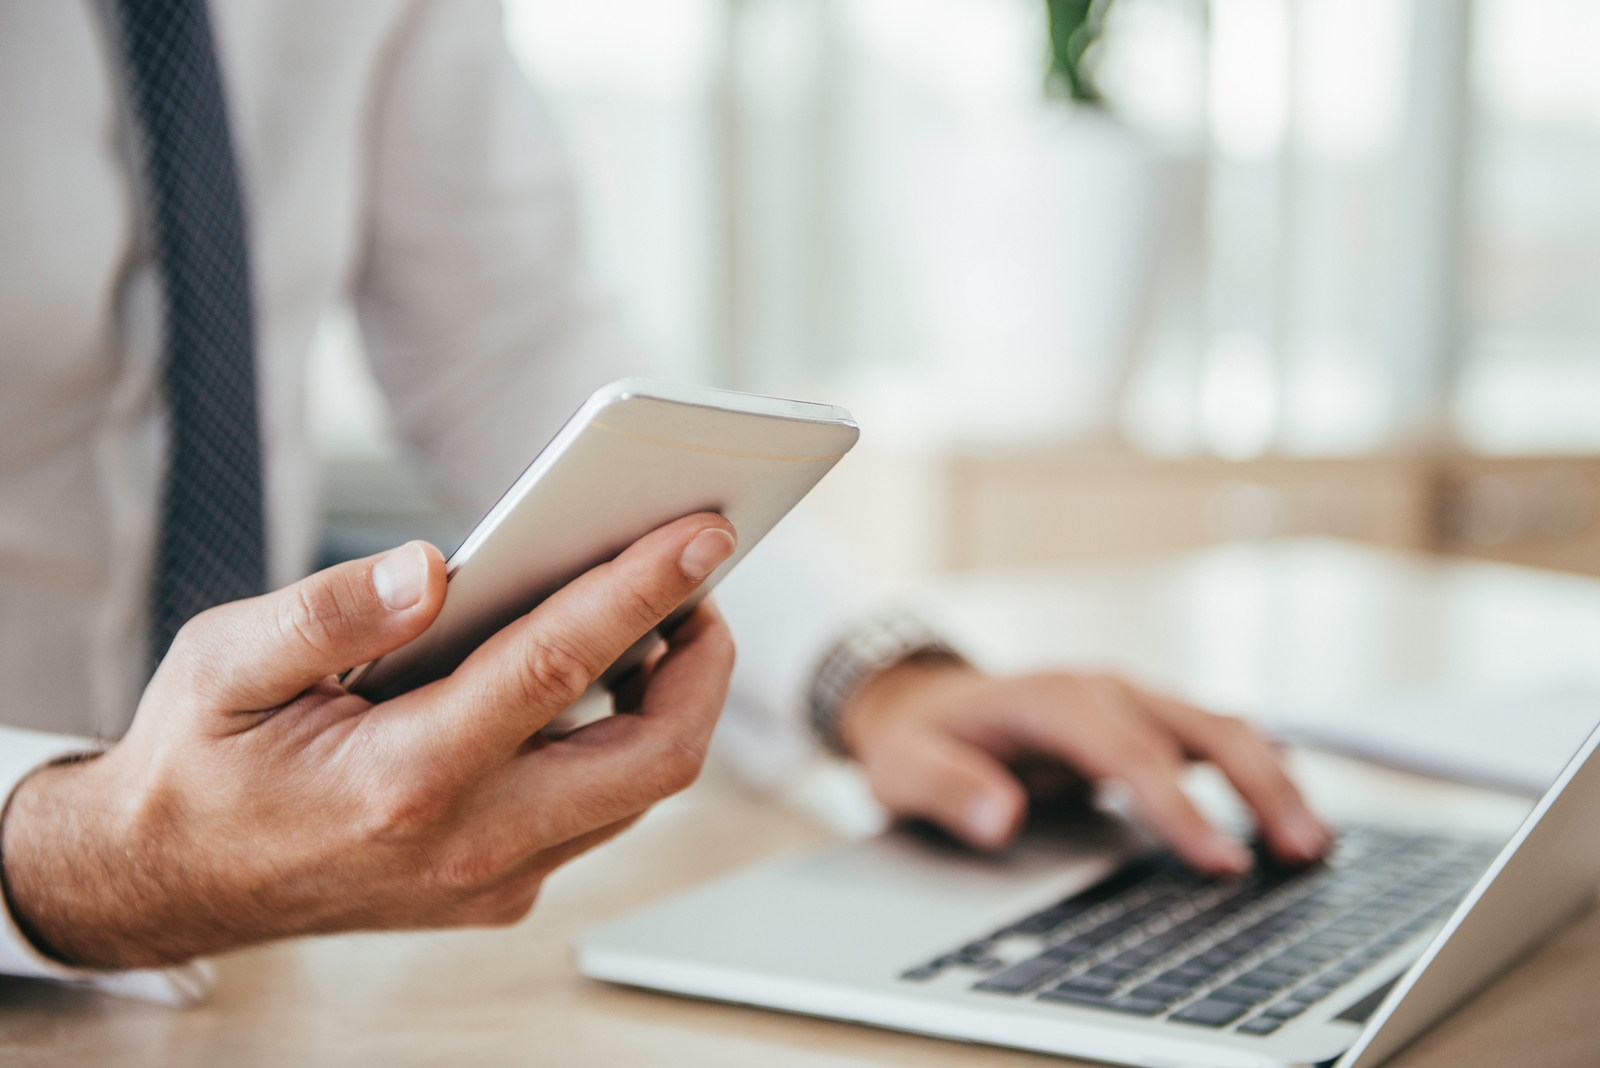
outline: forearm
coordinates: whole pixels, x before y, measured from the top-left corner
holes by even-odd
[[[112,799],[96,788],[97,770],[92,759],[42,768],[22,781],[12,794],[0,823],[0,868],[9,911],[18,928],[43,955],[70,966],[100,968],[146,967],[175,963],[189,956],[177,948],[147,945],[147,925],[131,921],[149,895],[136,873],[141,869],[135,843],[123,844]]]
[[[67,862],[71,857],[64,849],[54,853],[53,871],[41,871],[36,864],[46,853],[34,847],[60,837],[52,828],[29,831],[26,824],[38,822],[28,815],[6,827],[18,786],[49,772],[51,777],[35,783],[38,787],[71,780],[71,775],[56,775],[51,763],[76,753],[94,752],[94,741],[0,726],[0,876],[9,875],[10,851],[19,852],[17,867],[24,878],[28,907],[13,914],[6,894],[0,891],[0,974],[82,982],[106,993],[174,1007],[190,1006],[204,997],[214,981],[211,970],[201,961],[176,968],[112,971],[76,967],[58,958],[54,946],[45,946],[45,953],[33,941],[46,942],[43,935],[28,936],[17,921],[32,927],[38,922],[40,889],[47,895],[60,890],[71,900],[84,888],[73,885],[80,868]],[[32,808],[40,799],[31,790],[23,791],[22,808]],[[65,807],[53,801],[48,806],[63,816]],[[78,914],[83,910],[74,907],[62,911]],[[113,884],[112,893],[120,893],[123,887]],[[113,922],[113,931],[124,925]]]

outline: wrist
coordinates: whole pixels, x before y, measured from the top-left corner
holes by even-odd
[[[829,749],[842,756],[855,756],[841,729],[847,707],[855,703],[867,683],[895,666],[912,662],[966,663],[958,652],[908,612],[894,612],[881,617],[861,620],[831,646],[818,664],[810,686],[808,698],[810,724],[816,737]]]
[[[151,926],[138,918],[139,907],[151,896],[140,883],[139,844],[128,814],[117,806],[122,793],[113,784],[114,764],[103,756],[47,766],[26,777],[14,790],[0,818],[0,875],[11,915],[18,928],[42,955],[72,967],[129,968],[174,963],[177,959],[141,945],[138,932]]]
[[[839,737],[847,753],[859,759],[886,725],[894,719],[897,710],[917,705],[923,693],[977,673],[975,669],[965,661],[947,656],[912,656],[883,669],[864,682],[840,710],[837,728]]]

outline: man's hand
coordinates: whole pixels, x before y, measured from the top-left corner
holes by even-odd
[[[1147,692],[1114,677],[1048,673],[1000,680],[953,663],[909,662],[887,670],[864,685],[840,718],[840,737],[865,770],[875,794],[895,815],[928,818],[980,849],[999,849],[1016,835],[1028,810],[1029,794],[1086,797],[1093,783],[1116,780],[1128,785],[1141,816],[1192,866],[1211,873],[1243,872],[1252,865],[1249,850],[1205,821],[1180,788],[1180,778],[1189,760],[1209,760],[1219,766],[1252,809],[1271,848],[1284,860],[1301,863],[1320,857],[1332,841],[1329,831],[1308,809],[1271,746],[1245,723]]]
[[[550,870],[622,830],[652,803],[689,785],[697,775],[729,681],[734,647],[719,614],[707,603],[678,627],[636,692],[637,713],[606,718],[555,742],[536,735],[625,650],[684,600],[735,547],[730,523],[702,513],[650,533],[613,561],[586,574],[484,644],[453,675],[376,707],[344,691],[331,676],[400,647],[430,625],[445,597],[444,561],[433,547],[413,542],[384,556],[337,566],[279,592],[209,610],[185,626],[148,687],[127,737],[99,759],[38,771],[15,791],[0,833],[0,853],[13,914],[42,948],[70,964],[111,967],[155,966],[279,937],[346,930],[511,923],[527,913]]]

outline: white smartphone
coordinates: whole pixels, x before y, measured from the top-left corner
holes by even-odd
[[[373,701],[386,700],[449,674],[482,642],[584,572],[612,558],[647,533],[685,515],[709,510],[728,518],[737,532],[738,548],[658,630],[646,635],[607,671],[601,682],[612,682],[640,663],[664,633],[686,616],[854,445],[860,433],[849,412],[840,407],[639,379],[623,379],[595,392],[547,445],[447,561],[448,594],[439,615],[424,633],[398,650],[345,673],[346,688]]]

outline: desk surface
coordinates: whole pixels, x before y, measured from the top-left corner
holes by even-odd
[[[660,806],[620,840],[568,866],[550,880],[534,916],[510,930],[349,936],[275,945],[237,953],[219,962],[220,985],[207,1006],[180,1013],[25,981],[0,979],[0,1062],[19,1065],[460,1065],[464,1064],[829,1066],[1060,1065],[1062,1060],[610,987],[575,976],[566,945],[574,930],[761,858],[815,848],[839,833],[802,808],[748,792],[713,768],[696,787]],[[1600,585],[1598,581],[1473,563],[1429,561],[1323,543],[1289,543],[1224,549],[1097,569],[961,578],[926,592],[984,658],[1010,668],[1052,660],[1111,664],[1221,705],[1333,704],[1410,685],[1515,686],[1600,677]],[[1600,919],[1600,912],[1580,921],[1400,1056],[1398,1066],[1594,1065],[1600,1047]],[[1319,754],[1301,754],[1298,769],[1315,800],[1338,815],[1403,810],[1426,820],[1460,826],[1507,827],[1527,808],[1527,800],[1436,783]],[[805,795],[813,812],[834,812],[822,789]]]

